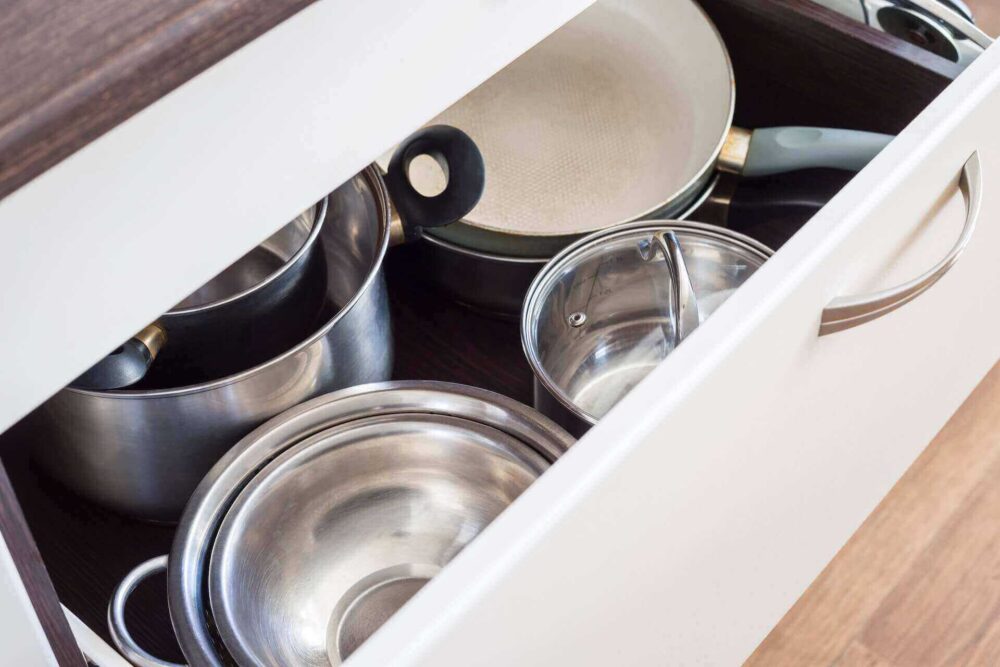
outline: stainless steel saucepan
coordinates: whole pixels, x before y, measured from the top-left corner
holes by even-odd
[[[369,166],[326,197],[327,214],[318,239],[318,271],[306,284],[318,297],[318,306],[306,329],[277,354],[228,374],[189,384],[104,391],[67,387],[42,406],[32,417],[38,433],[34,456],[46,471],[83,496],[113,509],[148,519],[175,520],[200,479],[224,451],[259,423],[310,397],[342,387],[389,379],[392,367],[392,343],[382,262],[390,245],[420,236],[420,228],[450,223],[471,210],[481,194],[484,178],[482,158],[471,140],[459,130],[438,125],[419,131],[402,144],[384,176],[377,166]],[[439,195],[429,199],[415,190],[406,177],[409,163],[423,153],[445,161],[450,173],[448,187]],[[263,315],[257,325],[287,332],[298,320]]]
[[[246,366],[247,358],[265,360],[287,348],[289,335],[303,334],[302,326],[308,326],[319,301],[303,284],[316,272],[321,259],[313,251],[325,218],[327,204],[324,200],[306,211],[186,298],[85,372],[71,384],[76,388],[98,390],[117,389],[136,384],[146,377],[156,359],[160,377],[151,378],[153,384],[162,385],[181,377],[196,381],[228,374]],[[297,318],[302,324],[296,333],[293,326],[278,328],[261,325],[268,316],[291,321]]]
[[[171,618],[181,649],[191,665],[338,665],[457,554],[573,443],[569,434],[531,408],[486,390],[439,382],[391,382],[348,389],[312,400],[281,414],[245,437],[222,458],[198,487],[181,520],[171,553],[138,566],[118,587],[108,613],[113,640],[136,666],[165,666],[133,641],[124,622],[124,606],[131,591],[146,576],[167,569]]]
[[[590,235],[565,249],[548,264],[531,285],[522,311],[521,334],[525,354],[535,375],[535,407],[576,435],[582,435],[651,371],[726,300],[772,253],[768,248],[747,237],[725,229],[697,223],[677,221],[648,221],[629,224]]]
[[[732,126],[735,96],[734,74],[725,45],[709,18],[693,0],[600,0],[433,120],[463,128],[481,147],[491,177],[480,204],[458,224],[426,233],[429,239],[444,239],[432,249],[432,258],[451,251],[489,255],[495,269],[506,257],[513,276],[525,268],[516,258],[547,259],[583,235],[637,219],[678,218],[704,193],[719,170],[756,176],[817,166],[859,170],[892,139],[887,135],[850,130],[792,127],[746,130]],[[413,177],[431,183],[440,176],[426,169]],[[521,282],[501,279],[498,289]],[[510,294],[506,302],[519,302],[521,294]],[[458,294],[464,300],[476,299],[474,294]],[[464,286],[455,281],[455,293]]]

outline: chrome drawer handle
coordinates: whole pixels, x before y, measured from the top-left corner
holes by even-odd
[[[821,336],[845,330],[878,318],[902,306],[917,297],[938,281],[954,265],[972,237],[980,210],[982,197],[982,182],[981,165],[978,152],[974,152],[964,165],[959,185],[967,204],[967,216],[963,230],[955,245],[943,259],[923,275],[897,287],[861,296],[836,298],[829,303],[822,313],[819,335]]]

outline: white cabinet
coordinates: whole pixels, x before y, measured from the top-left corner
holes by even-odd
[[[359,651],[351,665],[733,664],[745,659],[885,494],[1000,355],[1000,314],[991,301],[1000,288],[1000,137],[993,129],[1000,114],[1000,52],[994,47],[981,57],[712,317]],[[0,424],[8,425],[79,372],[108,346],[137,329],[312,201],[590,3],[585,0],[397,3],[396,13],[374,4],[323,0],[265,35],[3,201],[0,216],[11,260],[0,264],[0,279],[9,284],[44,256],[53,266],[4,303],[13,325],[0,329],[0,362],[9,380],[0,389]],[[846,331],[819,337],[821,313],[831,300],[904,284],[941,260],[958,239],[970,211],[957,179],[972,158],[971,201],[981,201],[975,230],[964,253],[938,282],[900,309]],[[69,290],[77,299],[59,313],[37,307]],[[154,129],[181,118],[188,130],[167,140]],[[135,250],[153,243],[163,250],[152,258]],[[266,186],[271,195],[263,202],[249,194]],[[247,106],[263,90],[272,103]],[[225,214],[241,224],[206,224]],[[164,277],[151,283],[131,278],[149,273]],[[77,323],[69,346],[63,330]],[[406,82],[404,89],[385,87],[389,80]],[[146,146],[141,162],[131,154]]]
[[[140,112],[0,202],[0,282],[18,289],[5,289],[0,327],[0,429],[5,429],[100,358],[116,341],[125,340],[159,315],[386,150],[589,5],[592,0],[393,0],[387,3],[322,0],[310,6]]]
[[[745,659],[877,504],[1000,356],[1000,312],[994,304],[1000,281],[996,252],[1000,237],[1000,137],[992,131],[1000,110],[1000,50],[987,52],[667,360],[356,654],[357,665],[520,664],[736,664]],[[924,272],[949,252],[967,219],[967,205],[957,187],[963,165],[975,153],[983,166],[978,226],[964,255],[937,284],[898,311],[850,330],[818,337],[821,311],[833,298],[895,286]]]

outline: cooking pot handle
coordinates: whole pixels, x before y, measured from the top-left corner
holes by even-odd
[[[130,662],[138,667],[187,667],[184,665],[160,660],[139,647],[128,631],[125,622],[124,612],[126,603],[131,594],[140,583],[151,575],[167,570],[168,557],[163,555],[144,562],[133,569],[117,586],[108,610],[108,624],[111,637],[115,645]]]
[[[697,300],[678,240],[673,232],[661,232],[654,235],[656,245],[661,251],[671,273],[674,306],[675,334],[674,346],[678,344],[699,326],[700,322]],[[655,249],[651,253],[651,259],[655,254]]]
[[[419,238],[421,228],[443,226],[460,220],[475,207],[482,195],[485,185],[485,170],[482,155],[473,140],[460,129],[444,125],[435,125],[421,129],[402,142],[391,158],[385,178],[392,202],[401,217],[405,241]],[[440,194],[433,196],[422,195],[414,187],[409,178],[409,167],[412,160],[421,155],[428,155],[436,160],[444,171],[447,179],[446,187]]]
[[[106,390],[122,388],[136,383],[144,377],[166,340],[166,331],[158,324],[152,323],[70,383],[72,387],[93,390]]]
[[[730,131],[726,146],[732,150],[724,153],[720,166],[723,170],[735,171],[747,177],[768,175],[805,169],[826,167],[858,172],[893,139],[892,135],[854,130],[790,126],[786,127],[763,128],[750,131],[734,127]]]
[[[910,4],[914,5],[924,12],[941,21],[983,49],[989,48],[994,40],[981,30],[973,23],[967,7],[961,6],[962,11],[958,11],[937,0],[908,0]]]

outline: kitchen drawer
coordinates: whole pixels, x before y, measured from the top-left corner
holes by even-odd
[[[1000,141],[989,122],[1000,114],[1000,52],[993,48],[962,74],[710,319],[351,658],[351,665],[532,664],[730,664],[744,660],[868,514],[1000,355],[1000,316],[987,307],[987,298],[1000,287],[1000,266],[990,257],[1000,235]],[[956,71],[930,57],[896,46],[888,36],[857,30],[869,42],[840,44],[846,57],[831,56],[836,35],[855,34],[824,13],[796,0],[704,0],[731,47],[741,89],[737,118],[742,124],[825,123],[889,132],[901,129]],[[527,375],[510,328],[452,306],[440,306],[407,279],[414,266],[402,248],[388,267],[397,331],[409,335],[399,359],[404,375],[431,376],[426,358],[452,344],[457,352],[446,377],[488,386],[526,401]],[[978,225],[965,252],[941,280],[910,303],[878,320],[820,338],[821,311],[832,299],[894,286],[920,274],[944,256],[958,238],[968,213],[957,178],[973,154],[981,167],[973,188],[981,198]],[[71,497],[53,487],[35,486],[26,464],[19,466],[22,504],[54,498],[68,521],[87,524],[105,540],[122,540],[119,557],[134,565],[142,548],[153,554],[169,545],[170,530],[113,519],[87,507],[67,508]],[[781,62],[796,48],[827,50],[813,60]],[[800,86],[813,70],[838,87]],[[294,210],[308,193],[298,190],[280,206]],[[73,593],[81,597],[102,590],[90,580]],[[744,13],[759,9],[760,23],[743,26]],[[438,349],[419,343],[440,329]],[[35,514],[35,533],[45,533],[44,515]],[[148,314],[136,308],[130,314],[138,322]],[[854,77],[843,63],[858,65]]]
[[[357,665],[469,664],[478,655],[483,664],[734,664],[744,660],[870,512],[1000,356],[1000,312],[993,302],[1000,289],[1000,139],[994,124],[1000,113],[1000,52],[994,47],[970,67],[720,309],[387,625],[354,658]],[[895,286],[926,271],[955,245],[968,214],[957,180],[969,158],[981,165],[981,176],[972,175],[972,188],[982,200],[977,227],[964,254],[939,282],[904,307],[852,329],[819,337],[821,312],[832,299]]]

